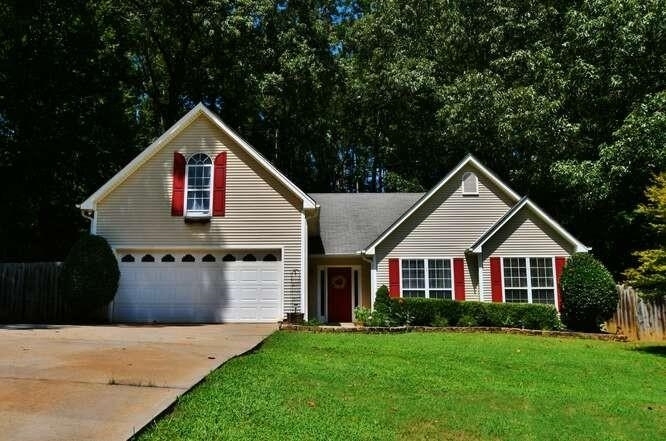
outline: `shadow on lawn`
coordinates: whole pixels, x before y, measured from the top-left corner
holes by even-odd
[[[666,346],[662,345],[656,345],[652,346],[638,346],[633,349],[636,351],[642,352],[663,357],[666,357]]]

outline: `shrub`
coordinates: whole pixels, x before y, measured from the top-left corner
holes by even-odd
[[[437,327],[448,327],[450,324],[448,319],[439,315],[436,315],[433,320],[432,322],[432,326]]]
[[[314,326],[312,327],[320,326],[323,324],[319,319],[315,318],[310,318],[310,319],[304,322],[303,324],[306,326]]]
[[[462,326],[516,327],[520,328],[544,330],[555,330],[561,328],[556,309],[551,305],[531,304],[490,303],[466,301],[462,302],[438,299],[408,298],[401,298],[397,299],[391,299],[393,304],[391,310],[394,317],[401,315],[411,317],[411,322],[396,323],[396,325],[412,324],[418,326],[445,326],[449,325]]]
[[[569,258],[561,276],[560,284],[562,289],[562,320],[569,329],[583,331],[599,331],[602,323],[611,318],[616,310],[618,301],[618,295],[615,283],[609,271],[597,260],[592,255],[585,253],[577,253]]]
[[[557,312],[554,307],[548,305],[516,303],[489,303],[484,306],[488,322],[493,326],[548,330],[557,330],[563,328],[557,316]]]
[[[478,322],[471,316],[466,314],[461,317],[458,322],[458,326],[465,327],[471,327],[478,326]]]
[[[65,300],[77,316],[82,317],[108,304],[114,297],[116,293],[120,274],[116,258],[106,240],[99,236],[86,234],[81,236],[71,249],[63,264],[59,280],[59,285]]]
[[[373,327],[383,327],[389,325],[386,315],[378,311],[373,311],[368,308],[364,307],[355,307],[354,310],[355,323],[359,323],[364,326]]]
[[[384,285],[383,285],[377,289],[375,298],[374,309],[386,315],[391,315],[392,306],[388,288]]]

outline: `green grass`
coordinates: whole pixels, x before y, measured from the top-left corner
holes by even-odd
[[[666,440],[666,346],[652,346],[592,341],[491,334],[455,334],[451,333],[383,335],[347,334],[312,334],[279,332],[270,337],[258,351],[232,360],[213,373],[198,387],[181,398],[173,411],[143,433],[139,440],[509,440]]]

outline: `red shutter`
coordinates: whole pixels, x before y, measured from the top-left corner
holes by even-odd
[[[225,216],[226,200],[226,174],[227,152],[222,152],[215,157],[214,165],[213,188],[213,216]]]
[[[454,258],[453,262],[454,288],[454,292],[455,300],[460,301],[465,301],[465,290],[464,267],[464,258]]]
[[[564,267],[566,264],[566,257],[561,256],[557,256],[555,259],[555,271],[557,287],[558,303],[557,305],[558,311],[561,311],[562,301],[562,292],[560,284],[560,280]]]
[[[186,163],[185,158],[180,152],[174,152],[173,161],[172,184],[172,190],[171,213],[172,216],[182,216],[184,212],[185,171]]]
[[[389,261],[389,293],[390,297],[400,297],[400,280],[399,259],[391,258]]]
[[[500,259],[499,257],[490,257],[490,272],[491,284],[492,302],[503,302],[502,287],[502,279]]]

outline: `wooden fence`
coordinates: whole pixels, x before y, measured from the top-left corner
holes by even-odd
[[[46,262],[42,263],[0,263],[0,323],[49,323],[66,321],[70,316],[69,311],[58,291],[58,276],[60,272],[61,264],[57,262]]]
[[[612,319],[608,322],[607,327],[609,332],[620,332],[633,340],[652,341],[657,341],[666,339],[666,307],[664,301],[646,302],[639,297],[632,287],[624,285],[618,285],[619,301],[617,312]]]

